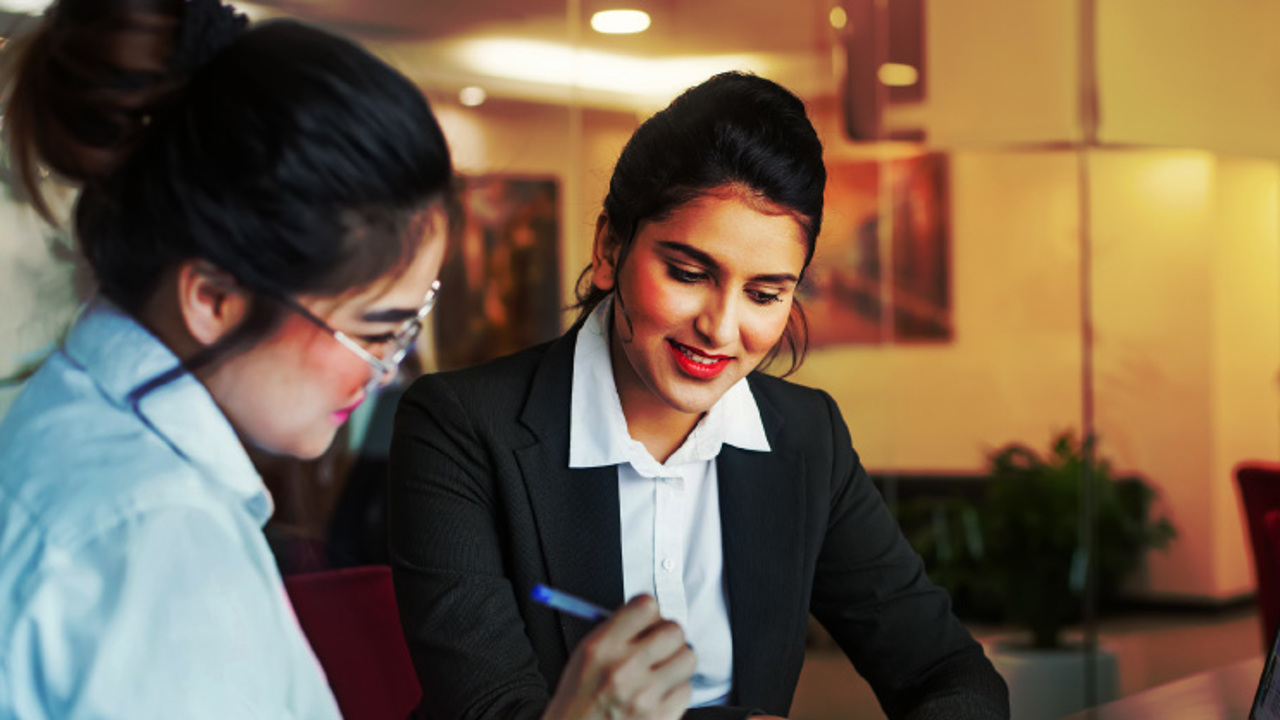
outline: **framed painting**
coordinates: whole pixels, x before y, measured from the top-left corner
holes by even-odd
[[[461,200],[464,217],[463,229],[449,249],[441,273],[441,295],[434,319],[434,346],[436,363],[441,370],[476,364],[556,337],[561,331],[561,309],[559,187],[555,177],[494,174],[465,177]]]
[[[814,259],[799,290],[810,326],[810,348],[819,348],[832,345],[916,342],[947,342],[953,338],[947,161],[943,154],[928,154],[887,161],[829,162],[823,229]]]

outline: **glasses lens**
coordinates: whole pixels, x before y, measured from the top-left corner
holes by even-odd
[[[421,332],[423,325],[421,319],[415,318],[406,323],[406,325],[396,332],[390,356],[385,356],[388,362],[398,365],[412,348]]]

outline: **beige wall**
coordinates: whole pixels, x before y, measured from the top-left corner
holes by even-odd
[[[1246,541],[1232,470],[1243,459],[1280,459],[1280,388],[1276,385],[1280,366],[1280,290],[1276,287],[1280,266],[1280,165],[1274,162],[1235,158],[1219,158],[1216,194],[1218,224],[1208,241],[1213,249],[1214,294],[1211,387],[1214,420],[1213,455],[1209,480],[1213,488],[1212,517],[1216,540],[1212,562],[1218,587],[1253,587],[1253,571],[1247,554],[1239,551]]]
[[[1230,154],[1280,156],[1280,94],[1276,80],[1280,77],[1280,45],[1274,41],[1280,24],[1280,4],[1255,0],[1125,0],[1121,2],[1097,2],[1098,57],[1101,116],[1100,137],[1105,142],[1197,147]]]
[[[1075,227],[1074,157],[1064,153],[960,152],[951,157],[954,342],[943,344],[850,346],[813,352],[796,380],[829,390],[841,405],[865,464],[878,471],[905,470],[974,471],[982,469],[986,450],[1008,441],[1047,442],[1053,430],[1079,426],[1080,369],[1078,255]]]

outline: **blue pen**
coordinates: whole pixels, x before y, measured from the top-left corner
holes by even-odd
[[[531,597],[537,602],[570,615],[593,622],[600,621],[611,617],[612,612],[568,593],[538,583],[531,589]],[[685,646],[691,650],[695,649],[686,641]]]
[[[582,599],[539,583],[532,588],[531,595],[535,601],[560,611],[588,621],[600,621],[608,618],[613,614],[607,610]]]

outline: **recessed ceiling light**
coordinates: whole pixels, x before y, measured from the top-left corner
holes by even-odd
[[[893,87],[907,87],[917,84],[919,77],[919,71],[914,66],[897,63],[884,63],[878,69],[877,76],[880,82],[886,86]]]
[[[481,105],[487,100],[487,93],[483,88],[476,86],[469,86],[461,89],[459,93],[459,102],[466,107],[476,107]]]
[[[596,31],[605,34],[632,34],[642,32],[650,27],[650,16],[643,11],[627,9],[618,9],[596,12],[591,19],[591,26]]]
[[[831,9],[829,15],[829,21],[832,27],[837,30],[841,30],[846,27],[848,20],[847,13],[844,8],[840,6],[836,6]]]

